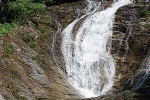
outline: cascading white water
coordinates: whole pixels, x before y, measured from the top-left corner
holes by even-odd
[[[117,0],[119,1],[113,3],[112,6],[103,11],[98,12],[99,7],[100,3],[89,0],[88,0],[89,4],[86,14],[82,16],[74,21],[63,30],[62,35],[62,53],[63,53],[66,65],[66,70],[68,75],[68,79],[71,84],[78,90],[79,90],[80,94],[86,98],[91,97],[95,97],[101,95],[103,95],[111,89],[113,85],[113,78],[115,74],[115,65],[109,49],[110,47],[108,40],[109,41],[111,40],[113,23],[115,13],[119,7],[131,3],[131,0]],[[73,29],[76,24],[83,19],[85,19],[84,20],[80,27],[74,33]]]

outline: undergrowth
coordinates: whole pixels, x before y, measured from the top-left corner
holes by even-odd
[[[0,22],[0,37],[3,36],[3,35],[8,33],[12,31],[19,23],[15,21],[11,23],[5,23],[1,24]]]
[[[45,13],[46,9],[46,5],[42,3],[38,2],[36,2],[33,0],[9,0],[11,1],[5,4],[4,2],[0,1],[0,36],[2,36],[10,32],[18,25],[23,22],[27,20],[30,15],[35,14],[41,14]]]

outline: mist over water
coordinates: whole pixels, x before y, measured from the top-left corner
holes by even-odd
[[[75,88],[79,91],[80,95],[84,96],[84,98],[94,97],[106,94],[112,87],[113,85],[113,78],[115,74],[115,63],[112,57],[110,52],[111,44],[111,39],[113,31],[112,30],[115,13],[117,10],[119,8],[132,2],[130,1],[132,0],[117,0],[119,1],[113,3],[111,7],[110,7],[105,10],[98,12],[101,3],[99,2],[95,2],[90,0],[86,0],[89,4],[86,11],[86,14],[75,20],[64,29],[62,33],[62,53],[63,53],[66,65],[66,69],[68,76],[68,80],[72,85]],[[73,31],[75,26],[76,25],[80,26],[79,28],[74,31]],[[82,19],[82,23],[78,24]]]

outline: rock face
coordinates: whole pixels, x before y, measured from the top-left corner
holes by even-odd
[[[39,15],[32,15],[30,21],[19,26],[11,33],[9,35],[5,36],[0,39],[0,100],[22,100],[26,99],[28,100],[39,99],[37,100],[46,99],[80,99],[79,95],[78,95],[76,90],[69,84],[67,80],[67,76],[64,69],[65,64],[61,50],[61,31],[70,23],[77,17],[81,16],[84,12],[82,9],[85,7],[86,3],[82,0],[78,2],[67,3],[48,7],[47,11],[47,15],[43,16]],[[89,98],[92,100],[131,100],[147,100],[147,98],[150,98],[150,88],[149,84],[150,80],[148,77],[141,87],[133,91],[131,89],[135,86],[138,81],[138,79],[144,75],[142,71],[142,65],[144,61],[149,53],[150,41],[150,20],[149,16],[143,14],[143,10],[150,12],[150,7],[141,3],[139,4],[134,4],[122,7],[117,11],[114,26],[114,33],[112,39],[112,54],[116,62],[116,70],[115,83],[113,89],[113,94],[109,94],[105,96],[94,98]],[[107,1],[110,3],[104,3],[104,9],[111,5],[111,0]]]
[[[38,30],[34,29],[31,27],[23,25],[24,26],[19,26],[14,32],[14,36],[12,36],[4,37],[3,44],[0,55],[1,55],[0,66],[1,70],[0,75],[1,73],[0,82],[1,82],[0,87],[1,92],[4,97],[9,100],[16,100],[25,98],[29,100],[31,100],[34,98],[79,98],[79,97],[76,92],[67,81],[67,78],[64,72],[62,71],[49,59],[48,54],[51,48],[49,43],[49,38],[42,37],[40,36],[42,35]],[[12,54],[8,54],[9,46],[9,45],[13,45],[14,50]],[[23,38],[28,35],[27,39],[28,38],[33,37],[33,40],[29,41],[30,42],[25,42]],[[42,33],[47,37],[48,37],[50,33]],[[44,40],[44,42],[40,41]],[[35,45],[34,47],[31,45]]]
[[[141,77],[139,76],[138,75],[139,71],[142,70],[142,64],[149,54],[150,40],[150,33],[149,35],[150,27],[150,22],[149,17],[146,17],[142,16],[143,10],[145,10],[149,12],[149,6],[144,5],[142,6],[134,4],[132,5],[131,5],[120,8],[116,14],[116,19],[114,27],[114,32],[112,44],[112,53],[116,61],[116,70],[117,80],[120,81],[116,84],[121,85],[121,86],[123,90],[130,89],[136,84],[136,78]],[[131,76],[134,76],[135,79],[132,79],[132,82],[128,82],[131,81]]]
[[[0,41],[0,92],[4,97],[5,99],[10,100],[22,100],[26,99],[29,100],[46,98],[51,99],[66,99],[73,98],[78,99],[80,98],[75,89],[68,83],[67,78],[64,67],[65,63],[63,57],[61,53],[61,35],[60,33],[62,28],[69,24],[70,22],[74,20],[78,13],[74,13],[77,9],[81,9],[78,7],[82,6],[81,2],[76,2],[72,3],[61,4],[57,6],[53,6],[48,9],[47,15],[43,16],[39,15],[32,15],[30,21],[32,22],[24,23],[16,28],[13,32],[8,35],[1,38]],[[70,16],[65,16],[70,14],[71,12]],[[66,23],[62,25],[60,23]],[[4,98],[1,96],[0,94],[0,98]]]
[[[113,87],[114,89],[114,94],[109,94],[105,96],[94,98],[86,99],[89,100],[147,100],[147,98],[150,98],[150,85],[149,87],[150,81],[150,76],[145,77],[145,80],[142,85],[138,88],[134,88],[138,82],[142,83],[142,79],[140,82],[139,79],[143,78],[145,74],[148,69],[146,66],[149,67],[146,62],[148,62],[150,50],[150,20],[149,16],[143,16],[143,10],[150,12],[150,7],[141,3],[142,4],[133,4],[125,6],[121,8],[116,12],[116,16],[113,30],[114,30],[113,36],[112,39],[112,54],[116,62],[116,72],[115,83]]]

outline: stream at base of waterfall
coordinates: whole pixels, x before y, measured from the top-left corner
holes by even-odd
[[[113,84],[113,78],[115,74],[115,63],[111,55],[110,49],[111,47],[111,40],[113,31],[112,31],[114,19],[115,17],[115,13],[117,9],[132,2],[131,0],[117,0],[119,1],[113,3],[110,7],[105,10],[101,11],[98,10],[101,4],[100,2],[94,2],[94,0],[87,0],[88,4],[86,12],[86,14],[75,20],[64,29],[62,33],[62,48],[61,46],[62,51],[65,61],[67,74],[68,76],[68,80],[74,88],[78,90],[80,95],[84,97],[85,98],[96,97],[102,95],[104,95],[112,88]],[[75,25],[79,27],[75,29]],[[81,21],[80,25],[78,23]]]

